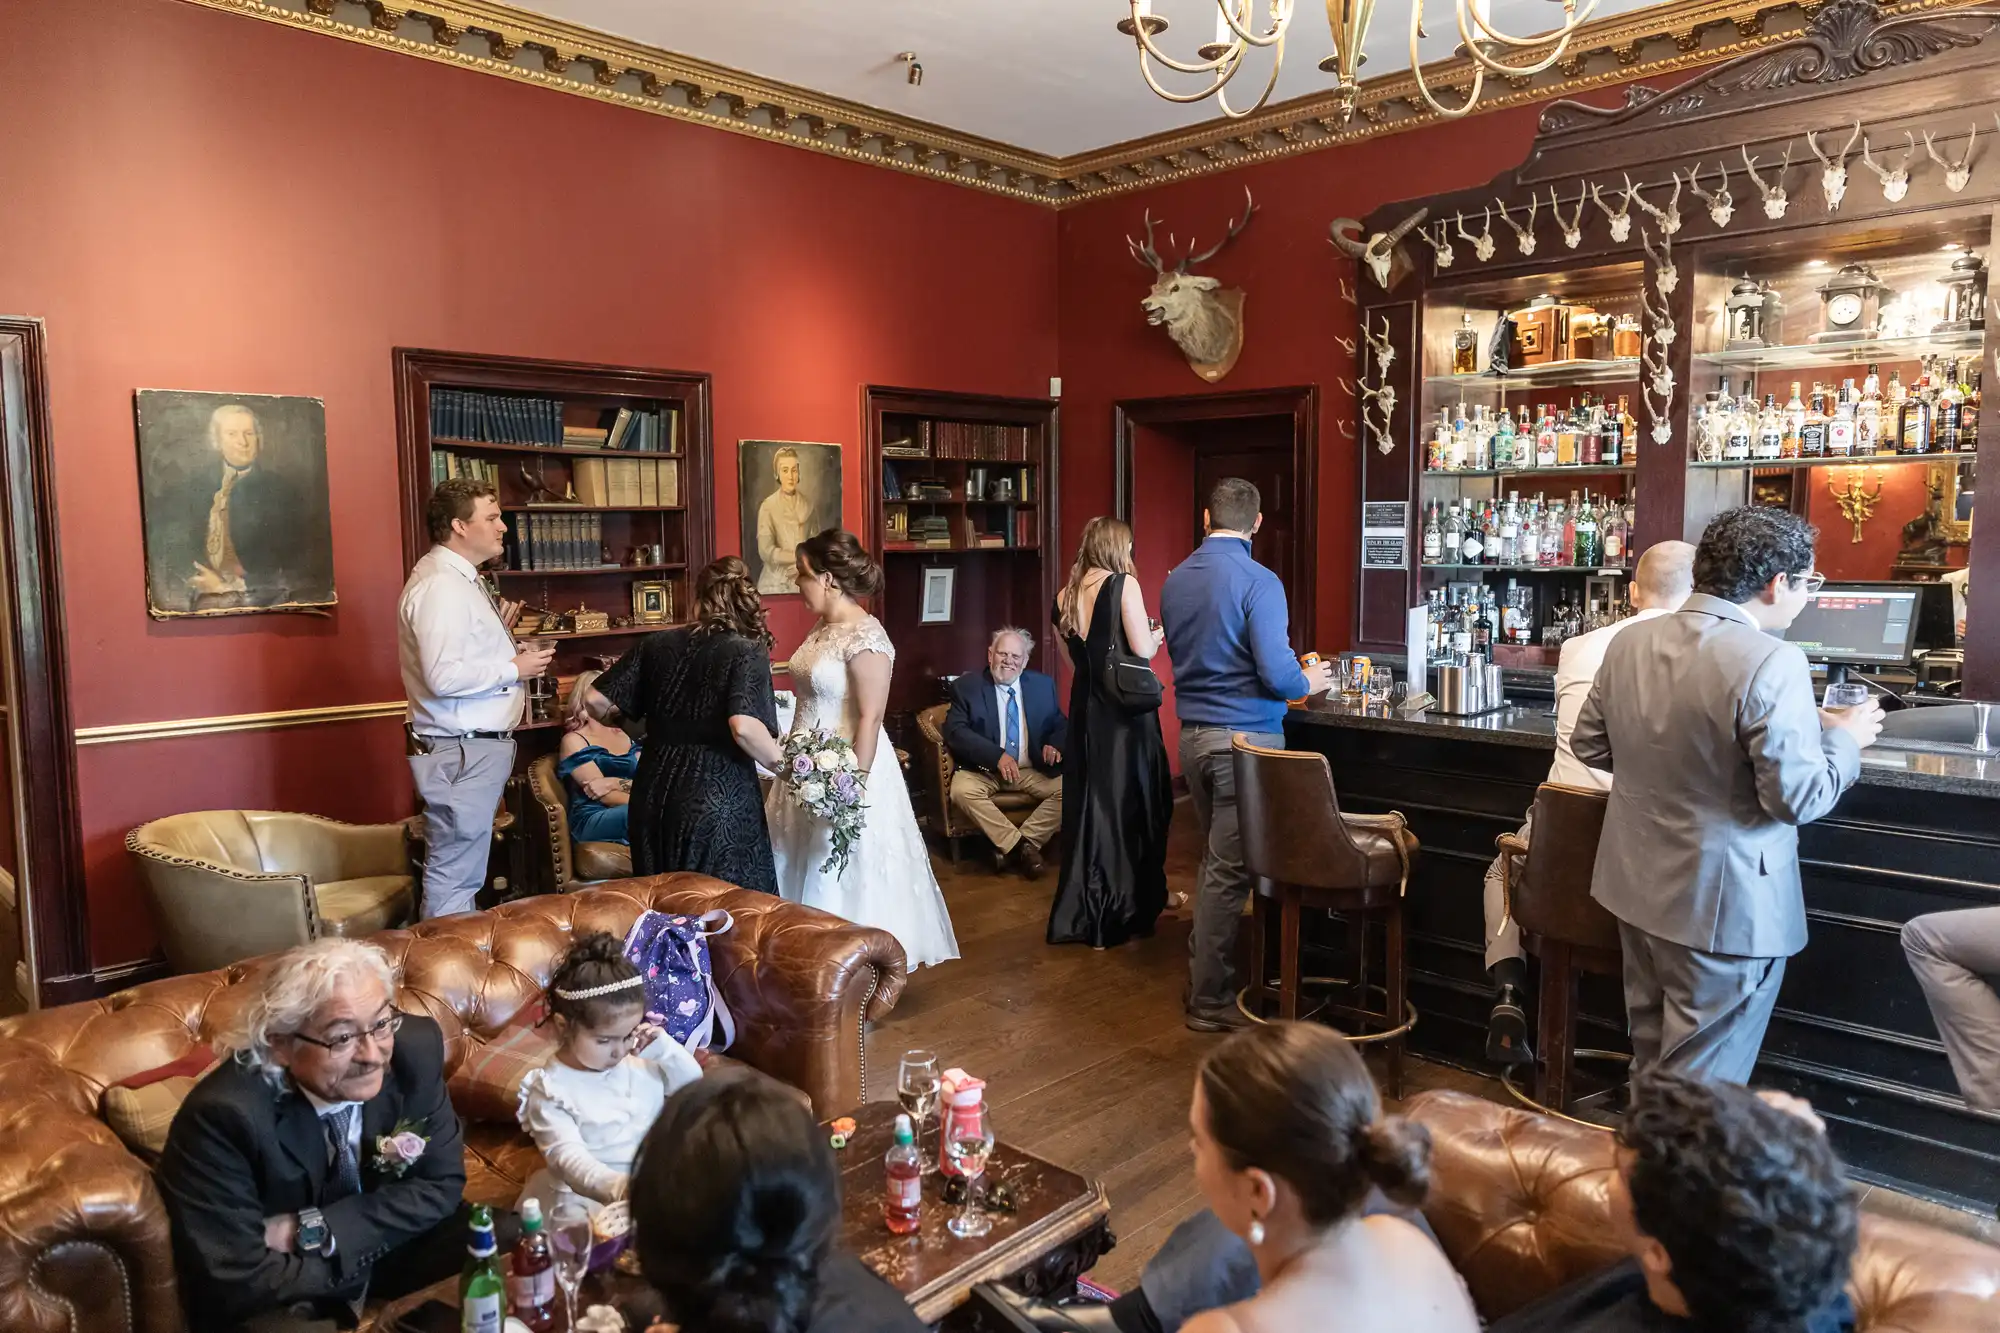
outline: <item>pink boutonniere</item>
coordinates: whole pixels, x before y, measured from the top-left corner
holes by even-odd
[[[398,1121],[391,1133],[376,1138],[374,1167],[378,1174],[395,1179],[401,1178],[427,1152],[428,1138],[417,1132],[418,1127],[413,1121]]]

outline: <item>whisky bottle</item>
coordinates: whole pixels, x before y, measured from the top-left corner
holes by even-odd
[[[1828,420],[1825,411],[1825,396],[1821,386],[1815,383],[1811,397],[1811,403],[1804,417],[1799,434],[1800,456],[1806,458],[1824,457],[1827,449]]]
[[[1955,452],[1960,448],[1962,419],[1962,400],[1959,382],[1960,372],[1957,361],[1948,366],[1940,384],[1933,416],[1933,450],[1939,452]]]
[[[1461,327],[1454,333],[1453,348],[1453,373],[1461,375],[1476,373],[1478,336],[1473,324],[1471,312],[1463,312]]]
[[[1803,450],[1801,436],[1806,410],[1801,397],[1799,382],[1792,382],[1790,397],[1784,408],[1780,458],[1800,458]]]
[[[1758,415],[1757,433],[1753,456],[1760,460],[1779,458],[1782,454],[1783,434],[1783,416],[1778,407],[1774,394],[1766,393],[1764,405]]]
[[[1422,535],[1422,562],[1426,564],[1439,564],[1442,560],[1443,531],[1438,514],[1438,501],[1432,501],[1428,509]]]
[[[1556,429],[1556,450],[1555,465],[1561,467],[1571,467],[1578,464],[1577,437],[1574,402],[1563,412]]]
[[[1854,451],[1855,456],[1870,456],[1880,452],[1881,434],[1881,394],[1877,366],[1870,363],[1856,407],[1856,425]]]
[[[1845,382],[1836,399],[1827,430],[1827,456],[1843,458],[1853,456],[1855,440],[1854,406],[1850,391],[1853,383],[1849,380]]]
[[[1745,407],[1744,400],[1730,400],[1725,382],[1723,398],[1726,405],[1721,409],[1727,413],[1725,420],[1722,457],[1728,461],[1747,461],[1751,455],[1753,428],[1750,413]]]
[[[1932,406],[1922,392],[1912,392],[1905,397],[1898,412],[1897,440],[1899,455],[1921,455],[1932,451]]]

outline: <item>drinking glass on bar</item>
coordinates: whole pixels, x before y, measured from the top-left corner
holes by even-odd
[[[983,1213],[978,1204],[978,1186],[994,1146],[995,1138],[987,1108],[982,1104],[975,1107],[954,1106],[948,1115],[949,1129],[941,1134],[943,1154],[948,1156],[965,1181],[966,1191],[962,1211],[947,1222],[947,1228],[953,1235],[967,1239],[987,1235],[992,1229],[992,1220]]]
[[[1866,703],[1868,698],[1868,689],[1864,684],[1846,682],[1826,686],[1823,705],[1827,710],[1843,712]]]
[[[926,1125],[935,1114],[940,1090],[940,1081],[936,1054],[927,1050],[911,1050],[904,1054],[899,1068],[898,1083],[898,1098],[903,1109],[910,1115],[920,1155],[920,1168],[927,1173],[938,1167],[937,1159],[922,1153],[923,1136]]]
[[[575,1328],[576,1300],[589,1265],[595,1240],[590,1213],[583,1205],[571,1200],[556,1204],[550,1214],[550,1236],[558,1282],[564,1294],[569,1328]]]

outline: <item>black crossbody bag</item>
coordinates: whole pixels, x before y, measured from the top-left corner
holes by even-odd
[[[1128,713],[1141,714],[1158,710],[1163,705],[1163,685],[1148,662],[1130,651],[1122,620],[1122,587],[1114,598],[1112,633],[1100,679],[1103,692],[1116,704]]]

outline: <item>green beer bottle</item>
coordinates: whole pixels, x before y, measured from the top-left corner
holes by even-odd
[[[497,1254],[491,1212],[486,1205],[475,1205],[472,1210],[469,1257],[460,1282],[460,1333],[503,1333],[506,1314],[505,1278]]]

